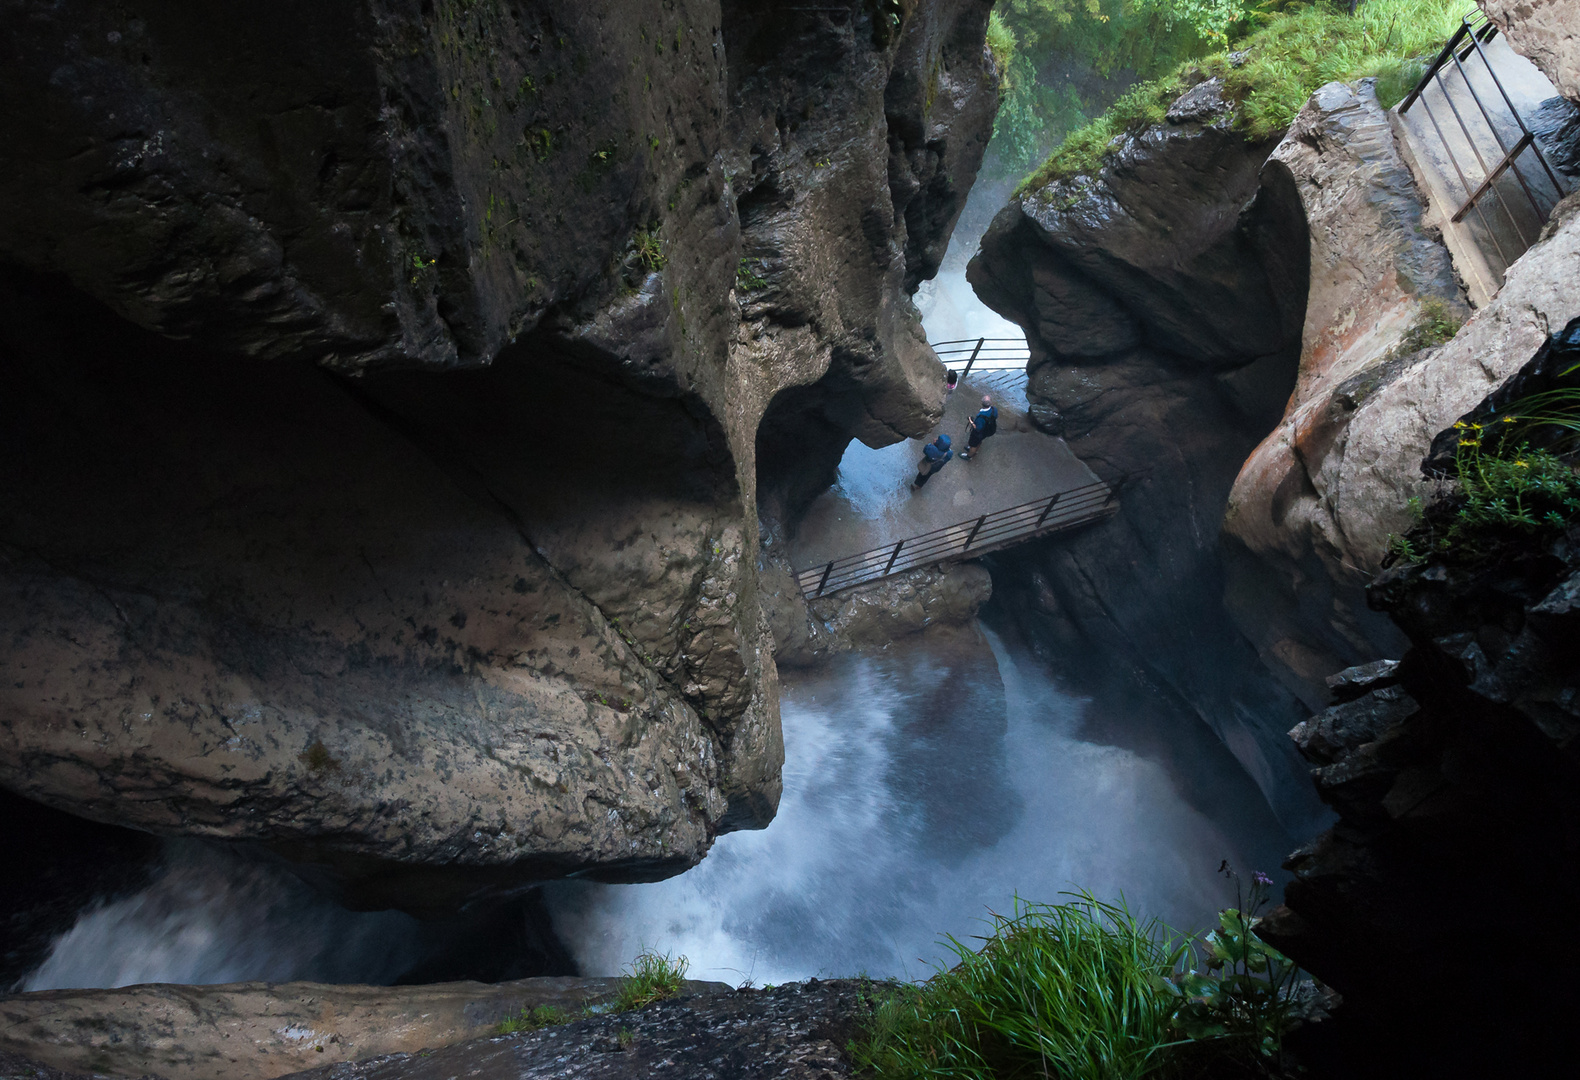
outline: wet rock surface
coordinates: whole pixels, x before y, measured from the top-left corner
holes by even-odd
[[[776,661],[783,667],[813,667],[837,655],[865,648],[881,648],[891,641],[935,627],[962,627],[971,623],[992,594],[992,578],[986,569],[978,563],[953,564],[920,569],[827,597],[806,601],[789,570],[777,562],[773,570],[764,574],[765,595],[772,594],[768,611],[776,642]]]
[[[1292,731],[1324,800],[1340,814],[1337,825],[1290,856],[1286,904],[1265,921],[1265,936],[1345,996],[1347,1017],[1336,1031],[1382,1052],[1371,1063],[1382,1074],[1403,1058],[1454,1076],[1507,1067],[1543,1076],[1569,1053],[1563,1021],[1580,1002],[1568,973],[1580,956],[1568,938],[1543,936],[1541,948],[1500,949],[1480,971],[1481,992],[1468,1000],[1455,985],[1462,972],[1456,952],[1485,933],[1512,895],[1529,896],[1560,911],[1580,900],[1580,874],[1567,854],[1580,846],[1580,676],[1580,533],[1573,529],[1543,545],[1509,541],[1477,561],[1397,565],[1378,575],[1367,596],[1398,623],[1411,645],[1399,662],[1342,672],[1334,678],[1338,703]],[[1398,974],[1408,971],[1412,990],[1401,994]],[[1497,1034],[1466,1040],[1468,1027]]]
[[[1399,495],[1366,470],[1345,466],[1350,427],[1359,411],[1421,358],[1399,344],[1433,299],[1461,318],[1469,313],[1442,240],[1423,227],[1424,206],[1369,79],[1353,84],[1331,83],[1315,91],[1263,168],[1266,182],[1295,190],[1308,224],[1311,272],[1297,381],[1282,421],[1248,458],[1235,482],[1222,527],[1228,540],[1228,602],[1236,621],[1274,671],[1312,708],[1324,701],[1323,676],[1336,669],[1402,650],[1404,643],[1391,623],[1367,609],[1362,589],[1382,552],[1362,544],[1361,523],[1392,506]]]
[[[533,978],[491,985],[467,982],[398,987],[345,986],[308,983],[250,983],[216,986],[145,985],[122,989],[46,991],[0,998],[0,1048],[57,1069],[127,1076],[157,1075],[165,1080],[265,1080],[310,1068],[401,1053],[429,1051],[497,1033],[501,1022],[547,1006],[577,1017],[585,1008],[609,1004],[619,993],[619,978]],[[688,982],[687,994],[716,994],[730,990],[723,983]]]
[[[638,6],[368,3],[330,11],[219,12],[171,0],[135,14],[70,3],[8,9],[17,54],[5,77],[3,222],[5,462],[0,534],[6,638],[0,784],[73,813],[162,833],[261,842],[355,905],[432,911],[574,871],[644,881],[694,864],[720,830],[763,825],[775,811],[782,757],[776,679],[755,573],[759,443],[770,449],[765,491],[786,499],[854,434],[880,444],[928,427],[940,374],[907,294],[935,268],[991,130],[997,79],[981,43],[988,5],[972,0],[917,4],[896,29],[867,9],[780,9],[736,3]]]
[[[598,1017],[533,1033],[485,1039],[420,1055],[403,1054],[366,1062],[348,1063],[291,1075],[300,1080],[436,1080],[461,1075],[487,1079],[674,1077],[690,1080],[743,1080],[772,1077],[814,1080],[851,1074],[843,1053],[862,1008],[862,984],[856,981],[813,981],[765,990],[744,990],[662,1002],[639,1011]]]

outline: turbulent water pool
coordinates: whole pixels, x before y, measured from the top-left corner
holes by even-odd
[[[942,955],[941,936],[971,937],[989,911],[1009,911],[1017,897],[1044,902],[1081,887],[1182,927],[1201,924],[1231,898],[1216,870],[1224,859],[1244,869],[1272,868],[1288,843],[1253,784],[1204,725],[1175,716],[1117,717],[1062,690],[1019,645],[990,631],[928,636],[896,643],[874,655],[846,657],[815,675],[786,679],[783,708],[787,753],[784,802],[769,829],[724,836],[701,866],[664,883],[624,886],[565,883],[548,890],[554,926],[584,974],[613,974],[645,948],[687,956],[694,977],[761,984],[822,975],[923,976]],[[146,889],[85,913],[23,985],[27,989],[160,982],[215,983],[250,979],[389,982],[465,937],[396,913],[349,913],[322,898],[278,868],[245,862],[202,844],[171,844],[164,872]]]

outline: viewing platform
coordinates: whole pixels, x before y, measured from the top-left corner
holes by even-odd
[[[1111,490],[1058,438],[1038,430],[1026,415],[1024,393],[1024,348],[1022,344],[1018,387],[1002,386],[1015,370],[998,364],[975,367],[948,399],[943,420],[928,435],[875,451],[853,441],[841,464],[838,483],[814,501],[788,545],[790,559],[806,596],[822,595],[925,565],[964,558],[1108,516],[1116,509]],[[997,431],[969,461],[957,456],[966,446],[968,424],[985,392],[991,394],[999,411]],[[911,490],[924,445],[941,433],[950,435],[957,455],[919,490]],[[938,346],[949,367],[963,369],[966,356],[943,355],[949,343]]]

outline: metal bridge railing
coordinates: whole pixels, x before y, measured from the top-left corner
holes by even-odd
[[[1024,338],[981,338],[931,343],[935,352],[949,370],[959,371],[962,382],[974,369],[977,373],[976,383],[989,385],[997,389],[1006,389],[1026,378],[1030,353]]]
[[[1099,481],[915,536],[885,546],[796,571],[797,583],[809,599],[952,559],[972,557],[1031,537],[1075,527],[1115,514],[1115,490]]]
[[[1498,31],[1479,9],[1463,17],[1460,26],[1397,109],[1401,116],[1419,102],[1445,150],[1465,196],[1450,218],[1457,225],[1473,211],[1503,264],[1498,278],[1536,240],[1536,234],[1566,190],[1498,76],[1484,46]],[[1452,68],[1481,115],[1458,106],[1443,73]],[[1510,191],[1508,198],[1498,182],[1506,173],[1512,176],[1533,213],[1535,224],[1509,204],[1510,196],[1518,205],[1520,196]],[[1441,117],[1424,93],[1434,85],[1460,133],[1465,143],[1457,153],[1448,117]],[[1498,94],[1489,104],[1471,80],[1474,59],[1490,78]],[[1513,232],[1502,239],[1481,205],[1488,194],[1494,195],[1493,216],[1501,215]],[[1490,162],[1478,144],[1490,133],[1500,156]],[[1529,151],[1541,168],[1528,177],[1530,162],[1522,169],[1519,159]],[[1517,239],[1519,250],[1505,250],[1505,240],[1511,249]],[[1518,133],[1511,143],[1505,136]]]

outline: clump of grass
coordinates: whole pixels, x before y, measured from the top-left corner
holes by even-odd
[[[662,248],[662,243],[656,227],[637,230],[633,236],[632,248],[636,261],[650,272],[662,271],[667,261]]]
[[[1416,320],[1401,338],[1398,347],[1401,354],[1416,352],[1446,343],[1456,335],[1464,322],[1445,300],[1439,297],[1430,297],[1423,301]]]
[[[849,1047],[857,1065],[881,1077],[1076,1077],[1105,1080],[1148,1076],[1163,1065],[1162,1050],[1179,1038],[1169,1027],[1175,1004],[1158,986],[1183,956],[1186,946],[1154,922],[1141,923],[1121,905],[1109,905],[1083,893],[1075,902],[1053,905],[1017,904],[1013,916],[993,915],[991,934],[978,952],[950,936],[947,945],[959,963],[920,985],[900,985],[874,1009],[864,1037]]]
[[[1257,872],[1247,889],[1225,861],[1219,872],[1235,883],[1237,906],[1220,912],[1218,927],[1200,940],[1177,934],[1155,921],[1141,922],[1122,904],[1103,903],[1084,891],[1065,904],[1016,904],[1013,916],[993,915],[991,932],[977,952],[950,936],[946,944],[958,962],[920,985],[890,985],[872,1003],[860,1037],[847,1047],[859,1071],[886,1080],[945,1077],[961,1080],[1013,1080],[1048,1077],[1112,1080],[1215,1075],[1274,1075],[1282,1063],[1282,1041],[1291,1021],[1291,995],[1298,969],[1256,935],[1257,914],[1270,901],[1271,878]]]
[[[571,1018],[563,1009],[552,1005],[542,1005],[530,1010],[524,1009],[519,1013],[502,1021],[498,1028],[499,1034],[509,1034],[534,1031],[553,1026],[561,1025],[569,1022]]]
[[[1233,45],[1237,62],[1231,62],[1228,49],[1201,60],[1189,61],[1162,78],[1136,86],[1101,116],[1071,134],[1016,190],[1020,193],[1040,188],[1060,179],[1099,168],[1117,138],[1129,129],[1162,122],[1168,104],[1192,85],[1214,76],[1223,80],[1225,94],[1235,105],[1233,125],[1254,140],[1269,138],[1286,129],[1314,90],[1329,82],[1375,77],[1377,97],[1385,109],[1397,104],[1425,70],[1420,57],[1435,53],[1457,26],[1466,6],[1459,0],[1368,0],[1351,15],[1342,8],[1323,4],[1300,5],[1267,16],[1266,26]]]
[[[647,950],[635,958],[622,985],[614,1006],[615,1011],[625,1011],[642,1008],[657,1001],[674,996],[682,990],[690,961],[684,956],[675,957]]]

